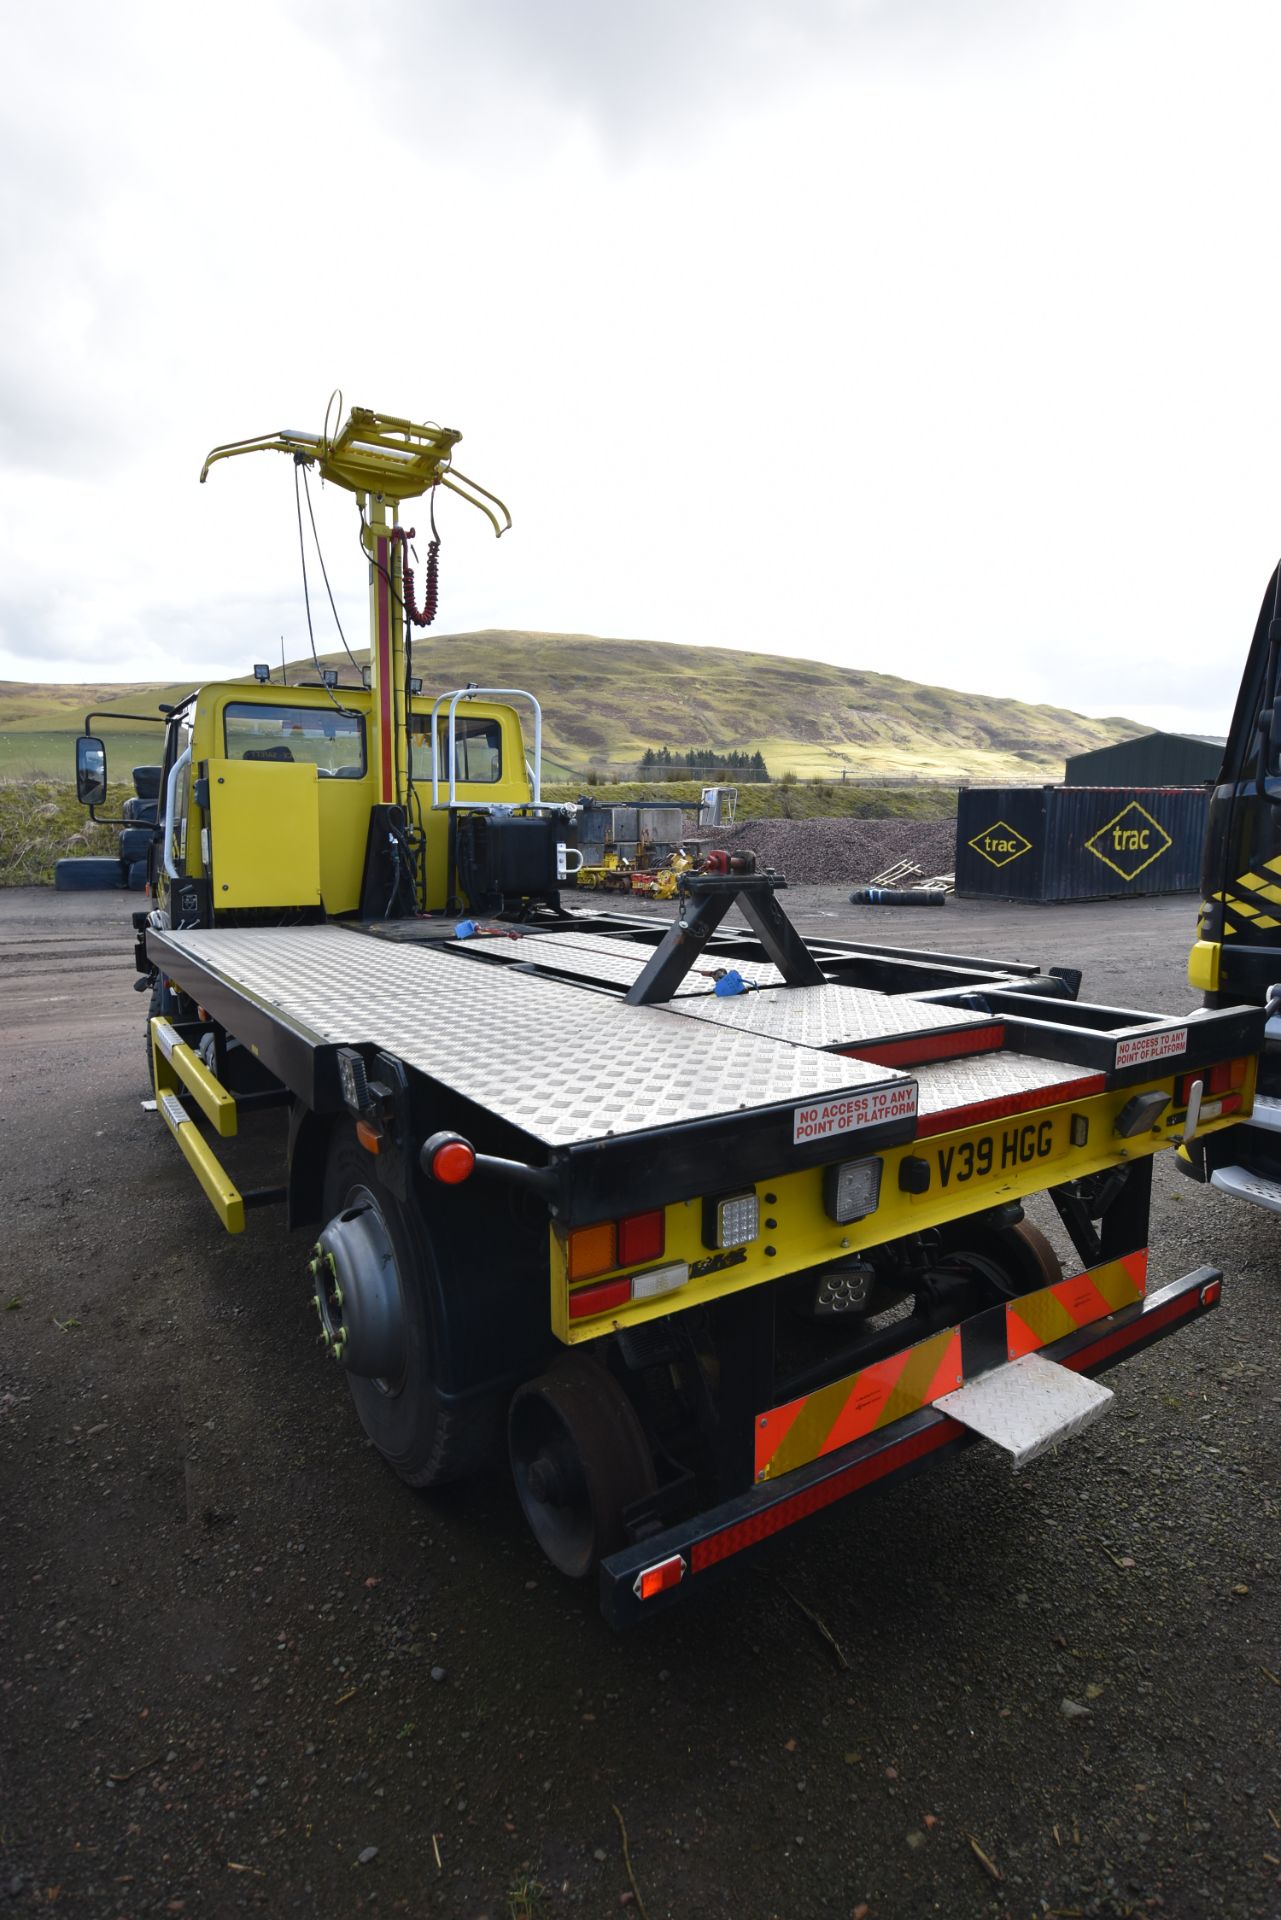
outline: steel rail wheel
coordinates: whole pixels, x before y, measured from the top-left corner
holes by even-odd
[[[966,1229],[964,1221],[958,1225],[944,1258],[948,1265],[961,1265],[971,1261],[1001,1298],[1014,1298],[1054,1285],[1064,1277],[1061,1262],[1044,1233],[1027,1219],[1007,1227]]]
[[[653,1458],[639,1420],[625,1392],[603,1365],[580,1355],[566,1355],[547,1373],[522,1385],[513,1397],[508,1426],[511,1464],[519,1501],[537,1541],[552,1564],[572,1578],[586,1577],[600,1560],[625,1543],[624,1509],[656,1489]]]

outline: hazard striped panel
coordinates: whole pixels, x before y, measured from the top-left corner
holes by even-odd
[[[1038,1350],[1069,1333],[1142,1298],[1146,1291],[1147,1250],[1143,1250],[1078,1274],[1005,1306],[1007,1357],[1013,1359]]]
[[[838,1381],[757,1416],[755,1427],[755,1479],[760,1482],[774,1479],[916,1412],[992,1367],[1036,1350],[1145,1297],[1148,1250],[1143,1249],[985,1311],[956,1329],[947,1329]]]

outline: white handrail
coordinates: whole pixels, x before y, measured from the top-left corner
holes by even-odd
[[[499,698],[520,698],[529,701],[534,717],[534,733],[532,785],[532,805],[541,806],[541,738],[542,726],[541,707],[536,697],[526,689],[471,686],[438,696],[433,705],[431,721],[432,741],[432,809],[441,810],[439,795],[440,781],[438,717],[441,706],[448,700],[449,794],[444,806],[451,809],[457,805],[457,742],[454,721],[459,702],[463,700]]]
[[[181,877],[179,870],[171,855],[172,831],[176,784],[179,776],[191,762],[191,748],[189,745],[171,769],[167,780],[164,822],[164,866],[167,876],[174,881]]]

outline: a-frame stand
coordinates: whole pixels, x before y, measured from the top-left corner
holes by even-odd
[[[782,877],[771,873],[718,875],[696,874],[685,876],[678,891],[678,917],[624,998],[629,1005],[651,1005],[668,1001],[702,955],[706,943],[733,904],[737,904],[770,960],[777,966],[788,986],[823,984],[825,976],[775,898],[775,889],[786,884]]]

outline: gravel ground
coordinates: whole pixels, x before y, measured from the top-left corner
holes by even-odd
[[[792,886],[816,884],[864,885],[895,861],[905,858],[915,862],[927,877],[955,869],[956,821],[922,821],[906,819],[823,818],[806,820],[768,819],[749,821],[730,828],[703,831],[717,846],[750,848],[757,854],[760,865],[781,872]]]
[[[1217,1260],[1229,1274],[1223,1310],[1109,1375],[1119,1404],[1099,1428],[1017,1478],[987,1449],[786,1536],[687,1610],[620,1639],[537,1556],[502,1475],[430,1502],[408,1493],[372,1456],[308,1324],[300,1247],[264,1212],[241,1239],[223,1238],[158,1120],[141,1112],[141,1000],[131,992],[127,897],[0,892],[0,1174],[7,1238],[0,1301],[0,1907],[102,1916],[387,1913],[469,1920],[625,1912],[632,1898],[617,1811],[648,1920],[951,1920],[1155,1914],[1166,1920],[1265,1920],[1281,1912],[1277,1224],[1158,1171],[1154,1250],[1158,1277]],[[849,908],[841,888],[795,888],[788,908],[808,930],[1083,965],[1089,994],[1180,1010],[1191,900],[1034,909],[955,903],[931,916]],[[267,1149],[252,1133],[236,1149],[246,1178]]]

